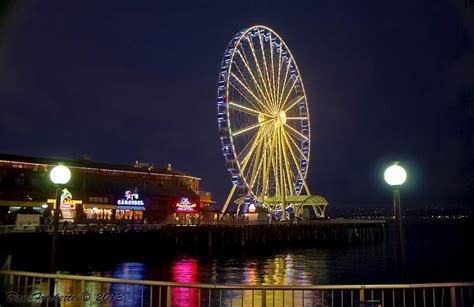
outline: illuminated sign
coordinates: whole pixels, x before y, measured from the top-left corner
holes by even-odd
[[[254,204],[250,204],[248,208],[248,213],[254,213],[256,212],[256,208]]]
[[[129,210],[129,208],[127,207],[134,206],[144,206],[144,201],[139,199],[139,194],[137,193],[133,193],[130,191],[126,191],[125,193],[125,197],[122,199],[117,200],[118,209],[125,210]],[[128,208],[121,208],[121,206],[125,206]]]
[[[121,199],[117,200],[117,209],[120,210],[134,210],[141,211],[145,210],[145,202],[142,200],[138,198],[140,198],[138,194],[139,193],[134,193],[131,191],[125,191],[125,197]]]
[[[191,213],[193,213],[198,212],[196,203],[192,203],[188,198],[184,197],[182,197],[176,205],[176,212]]]
[[[66,188],[62,190],[61,199],[61,204],[69,204],[72,199],[72,195]]]
[[[62,190],[62,191],[60,199],[60,209],[75,209],[77,204],[82,204],[82,200],[74,200],[73,201],[71,192],[69,192],[66,188]],[[47,202],[48,203],[56,204],[56,200],[54,199],[48,199]]]

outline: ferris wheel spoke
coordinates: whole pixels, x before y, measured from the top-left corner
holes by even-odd
[[[235,65],[237,69],[237,70],[242,78],[242,80],[248,88],[252,88],[243,72],[241,70],[238,65]],[[266,102],[266,98],[263,93],[260,92],[258,86],[257,89],[257,95],[261,101],[262,101]],[[251,103],[254,108],[256,109],[263,110],[263,108],[262,106],[258,107],[252,103]]]
[[[230,84],[234,90],[236,90],[242,98],[244,98],[250,105],[256,109],[260,109],[252,102],[252,100],[243,93],[242,93],[241,89],[236,86],[231,82],[230,83]]]
[[[257,116],[257,117],[260,116],[261,112],[245,106],[233,102],[229,102],[229,106],[231,109],[239,111],[250,115]]]
[[[271,60],[272,79],[273,89],[273,95],[275,101],[277,97],[276,85],[275,78],[274,55],[274,50],[271,33],[269,33],[270,50],[271,58],[270,56]]]
[[[265,142],[261,142],[258,150],[254,160],[255,161],[254,163],[252,172],[250,178],[250,184],[251,188],[253,188],[255,184],[257,178],[260,171],[263,159],[263,156],[262,151],[264,151],[265,147]]]
[[[287,101],[294,88],[298,81],[299,77],[299,75],[294,79],[293,83],[290,88],[287,95],[286,96],[283,100],[279,102],[278,106],[278,110],[279,109],[286,104]]]
[[[279,183],[281,182],[278,178],[278,173],[277,169],[278,161],[277,163],[278,155],[278,147],[277,147],[274,149],[275,153],[273,159],[272,158],[273,170],[274,177],[276,184],[276,195],[280,195],[280,188]]]
[[[282,63],[282,44],[280,44],[279,48],[277,48],[279,54],[278,59],[278,74],[276,90],[276,97],[278,101],[280,95],[280,93],[279,95],[280,87],[280,79]]]
[[[307,158],[306,156],[301,149],[297,144],[296,142],[290,134],[285,132],[287,135],[287,136],[291,142],[301,155],[302,157]]]
[[[289,120],[307,120],[307,117],[287,117],[284,119]]]
[[[303,99],[304,99],[305,96],[299,96],[295,98],[294,98],[292,102],[288,103],[290,104],[288,107],[284,106],[281,108],[286,112],[287,112],[293,108],[295,106]]]
[[[274,128],[273,131],[271,138],[270,137],[271,142],[269,147],[266,148],[268,148],[269,154],[267,158],[267,163],[265,169],[266,170],[267,178],[264,178],[264,192],[267,193],[270,187],[269,186],[269,180],[271,171],[271,167],[273,163],[273,158],[275,146],[274,148],[276,128],[275,130]]]
[[[284,183],[283,174],[282,169],[283,171],[282,159],[281,150],[282,152],[281,143],[281,135],[279,130],[278,128],[277,137],[277,156],[275,160],[276,160],[277,169],[277,173],[279,180],[278,179],[280,194],[278,194],[282,196],[285,195]]]
[[[239,55],[246,68],[246,69],[249,73],[253,82],[260,93],[261,97],[265,97],[262,100],[268,101],[268,98],[262,89],[259,83],[256,79],[253,72],[248,63],[247,56],[246,56],[244,51],[243,50],[237,49],[237,51],[236,51]],[[238,67],[238,65],[236,65],[236,66],[243,77],[243,74]],[[243,79],[245,79],[244,76]]]
[[[233,136],[237,136],[243,133],[250,131],[263,125],[270,120],[266,120],[268,121],[260,122],[255,124],[242,129],[238,130],[233,133]]]
[[[270,144],[271,139],[269,138],[264,137],[264,140],[262,144],[263,148],[262,154],[257,171],[257,173],[255,177],[260,184],[261,186],[262,192],[263,190],[263,186],[264,186],[263,182],[262,182],[260,183],[260,178],[262,178],[262,181],[265,177],[266,179],[266,173],[265,169],[266,165],[266,160],[267,156],[266,154],[268,147]],[[252,187],[253,189],[253,184]]]
[[[275,86],[274,78],[274,74],[273,55],[273,47],[271,33],[269,33],[269,40],[268,38],[270,49],[269,59],[268,61],[266,56],[264,59],[267,64],[267,73],[269,82],[269,86],[271,90],[272,98],[272,102],[275,107],[274,101],[275,103],[276,99]],[[272,72],[270,73],[269,68]]]
[[[259,129],[257,133],[251,138],[249,142],[247,142],[247,143],[237,156],[236,158],[238,161],[241,155],[246,153],[246,150],[252,147],[254,143],[255,139],[259,138],[262,132],[260,129]],[[243,162],[243,159],[242,160]]]
[[[262,157],[260,160],[256,174],[253,180],[253,182],[251,182],[251,188],[253,189],[255,185],[256,183],[257,185],[257,189],[259,189],[259,188],[263,190],[263,182],[262,182],[264,178],[263,175],[263,169],[265,161],[265,160],[262,155]]]
[[[249,159],[251,166],[248,170],[246,174],[244,174],[244,177],[247,179],[249,175],[250,174],[253,174],[256,168],[257,160],[260,155],[260,154],[262,147],[263,142],[259,141],[256,146],[255,154],[251,157]],[[252,176],[252,175],[250,177],[251,180]]]
[[[286,143],[287,143],[291,156],[292,157],[296,167],[299,175],[302,181],[308,195],[310,195],[310,191],[307,185],[305,178],[305,176],[303,176],[303,174],[299,165],[299,161],[296,157],[290,145],[287,136],[286,138],[286,134],[283,135]]]
[[[234,73],[231,73],[232,76],[254,99],[262,106],[270,111],[267,106],[267,105],[262,102],[255,94],[252,90],[247,87]],[[232,86],[237,89],[232,83],[231,84]],[[240,94],[240,91],[239,92]]]
[[[247,36],[246,37],[246,38],[248,42],[251,49],[252,54],[257,67],[258,72],[260,77],[260,79],[264,87],[266,92],[266,96],[268,97],[268,101],[271,101],[271,95],[270,97],[269,91],[266,85],[260,65],[257,57],[255,51],[253,44],[252,39]]]
[[[286,143],[283,139],[283,136],[281,136],[282,142],[283,151],[283,155],[285,163],[286,174],[288,182],[288,186],[291,194],[294,194],[294,188],[292,176],[291,165],[288,158],[287,152]],[[281,134],[286,133],[282,128],[280,132]]]
[[[285,87],[286,89],[286,84],[288,79],[289,71],[289,69],[291,65],[291,59],[288,59],[287,61],[286,70],[284,74],[283,84],[282,85],[281,89],[279,89],[278,96],[278,101],[280,101],[281,100],[284,93]]]
[[[250,139],[242,150],[240,150],[240,152],[237,156],[237,160],[239,160],[241,155],[245,154],[247,153],[247,149],[252,147],[256,141],[257,143],[260,137],[265,137],[265,136],[268,132],[270,128],[264,125],[265,126],[260,127],[260,128],[254,136]],[[244,161],[245,158],[241,160]]]
[[[270,99],[272,105],[274,101],[274,99],[272,89],[268,68],[267,61],[265,53],[264,46],[262,40],[262,35],[259,30],[259,39],[260,47],[262,55],[262,59],[264,64],[266,78],[268,83],[269,93],[271,100]]]
[[[305,136],[295,129],[289,125],[285,123],[284,126],[290,129],[290,131],[291,131],[300,137],[305,140],[308,140],[308,137]]]
[[[269,129],[265,129],[267,130],[261,132],[257,138],[255,138],[249,151],[245,157],[243,158],[242,163],[247,162],[249,162],[248,161],[256,147],[262,140],[264,135],[269,131]]]

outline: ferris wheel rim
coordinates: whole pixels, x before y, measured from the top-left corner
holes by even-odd
[[[229,50],[233,49],[229,61],[225,64],[227,72],[225,80],[225,99],[228,133],[233,161],[235,161],[239,174],[242,179],[243,183],[242,183],[255,198],[259,197],[256,195],[247,180],[238,157],[239,153],[235,146],[235,136],[233,130],[233,126],[231,123],[231,118],[229,104],[231,103],[229,94],[231,83],[231,72],[234,59],[242,40],[246,37],[248,33],[257,29],[259,34],[261,30],[267,31],[277,38],[280,44],[280,48],[284,48],[285,52],[287,52],[291,61],[291,65],[293,65],[299,79],[301,85],[302,95],[306,109],[307,129],[307,154],[303,156],[306,163],[305,170],[299,174],[303,177],[302,180],[306,179],[309,169],[309,165],[311,154],[310,119],[306,92],[299,68],[293,55],[290,49],[281,36],[272,29],[266,26],[260,25],[254,25],[238,32],[231,40],[226,50],[225,54],[227,54]],[[301,185],[296,181],[292,185],[300,185],[300,189],[295,194],[300,194],[302,190]],[[225,159],[229,162],[227,155]],[[271,40],[269,44],[273,44]],[[223,62],[225,62],[225,56]]]

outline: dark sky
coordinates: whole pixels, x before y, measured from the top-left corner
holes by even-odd
[[[0,8],[0,152],[15,154],[76,159],[88,154],[95,161],[130,164],[135,160],[154,162],[158,167],[170,162],[176,169],[202,178],[201,188],[212,192],[221,204],[232,184],[221,153],[217,127],[216,96],[217,80],[221,59],[228,43],[236,32],[251,25],[262,24],[271,27],[284,38],[296,59],[304,81],[309,101],[312,130],[312,153],[308,181],[313,193],[326,197],[332,206],[390,206],[391,193],[383,181],[383,169],[395,159],[408,168],[409,178],[402,194],[402,205],[407,206],[471,206],[474,202],[473,182],[474,166],[474,44],[473,7],[463,0],[337,1],[218,1],[201,4],[172,1],[3,1]]]

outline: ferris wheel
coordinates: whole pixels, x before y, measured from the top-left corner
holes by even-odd
[[[224,56],[219,76],[217,105],[218,111],[218,123],[223,155],[227,163],[227,169],[232,174],[233,187],[232,194],[237,188],[241,196],[246,195],[262,203],[271,198],[283,199],[300,194],[304,188],[309,196],[305,178],[308,172],[310,153],[310,121],[306,95],[301,75],[294,58],[285,42],[276,32],[266,26],[254,26],[238,32],[230,42]]]

